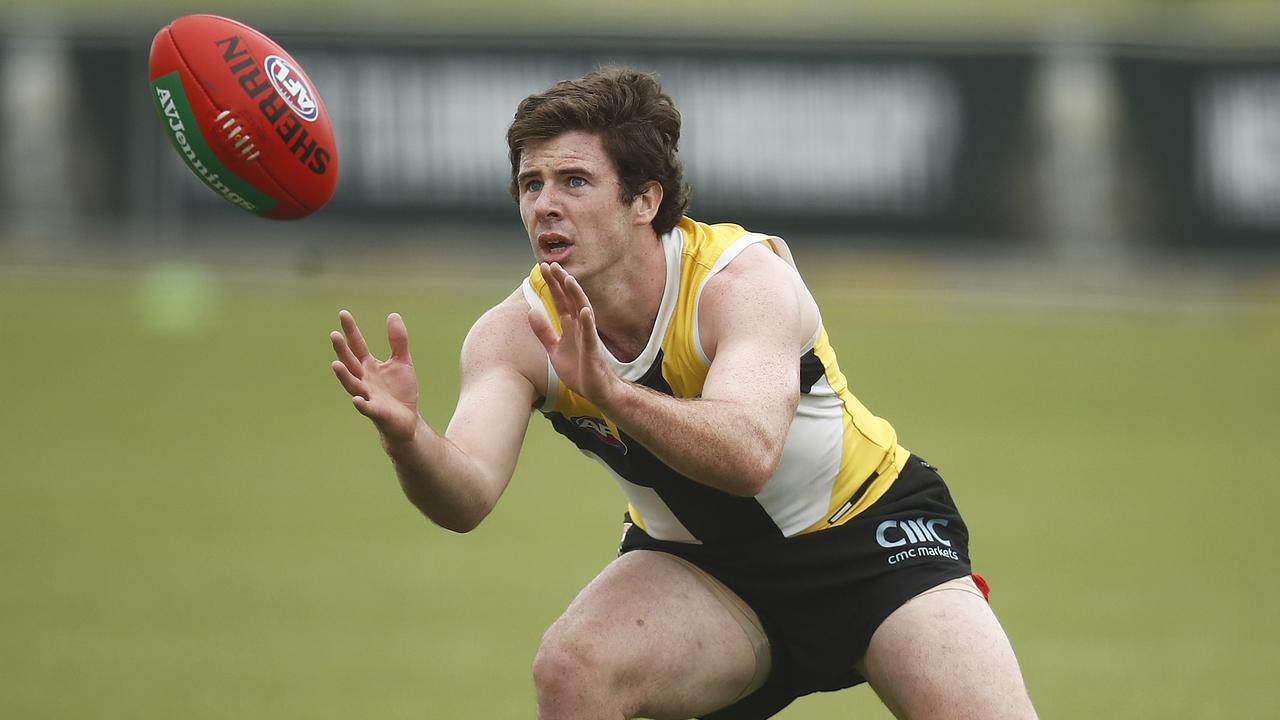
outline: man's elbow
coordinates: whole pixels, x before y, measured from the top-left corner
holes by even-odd
[[[437,517],[419,508],[427,518],[440,527],[458,534],[466,534],[477,529],[488,513],[472,513],[453,515],[445,517]]]
[[[480,524],[480,520],[474,520],[468,519],[464,521],[451,520],[433,520],[433,522],[443,529],[459,534],[466,534],[477,528]]]
[[[740,497],[748,498],[752,498],[760,494],[764,489],[768,482],[768,478],[761,479],[753,477],[745,478],[739,478],[739,482],[730,490],[730,494]]]
[[[737,474],[731,494],[743,497],[755,497],[763,491],[776,472],[781,459],[781,445],[775,449],[761,448],[759,452],[753,453],[751,457],[745,458]]]
[[[489,504],[478,504],[449,508],[444,508],[435,503],[410,495],[409,499],[422,515],[434,524],[442,528],[458,534],[466,534],[477,528],[490,512],[493,506]]]
[[[782,459],[790,430],[790,423],[768,424],[761,418],[756,418],[757,422],[750,431],[754,440],[749,450],[741,455],[731,493],[743,497],[755,497],[763,491],[777,471]],[[794,413],[795,406],[791,406],[791,413],[785,416],[789,419]]]

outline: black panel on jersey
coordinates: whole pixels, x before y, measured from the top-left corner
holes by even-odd
[[[799,370],[800,374],[800,391],[805,394],[809,393],[815,383],[825,375],[825,369],[821,361],[817,356],[814,349],[810,349],[800,360]]]
[[[633,438],[619,430],[625,452],[588,428],[583,428],[558,413],[547,413],[556,431],[572,440],[578,447],[596,455],[621,476],[634,484],[652,488],[677,518],[693,536],[707,544],[720,542],[783,536],[781,531],[754,498],[740,497],[698,483],[682,475],[662,462]],[[663,355],[660,351],[653,365],[637,383],[671,397],[675,394],[661,372]]]

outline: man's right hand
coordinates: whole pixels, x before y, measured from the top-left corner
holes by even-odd
[[[418,381],[409,350],[407,329],[399,313],[390,314],[386,322],[391,355],[385,362],[373,357],[352,315],[343,309],[339,314],[342,332],[333,331],[330,337],[337,358],[331,366],[340,383],[351,396],[355,408],[373,422],[387,442],[406,442],[412,438],[420,420],[418,409]]]

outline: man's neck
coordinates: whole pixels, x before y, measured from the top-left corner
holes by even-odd
[[[598,333],[605,345],[618,361],[627,362],[635,359],[646,347],[653,331],[666,286],[666,253],[661,240],[656,238],[651,245],[645,244],[645,250],[614,267],[589,288],[584,287],[595,313]]]

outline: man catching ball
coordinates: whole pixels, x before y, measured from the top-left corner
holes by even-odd
[[[434,522],[459,533],[474,529],[492,509],[512,477],[532,410],[539,411],[573,444],[605,465],[628,496],[629,506],[621,552],[578,596],[544,635],[532,668],[541,720],[648,718],[760,719],[772,716],[797,697],[867,682],[898,718],[1035,718],[1014,652],[970,567],[967,528],[935,468],[902,446],[891,424],[869,412],[851,393],[812,298],[781,239],[727,224],[705,225],[683,215],[689,193],[677,155],[681,116],[651,74],[608,67],[524,99],[508,132],[514,194],[537,262],[523,285],[477,320],[463,344],[461,390],[454,416],[443,434],[430,427],[417,411],[418,387],[403,319],[388,317],[389,360],[373,358],[352,315],[341,312],[333,368],[357,409],[375,423],[407,498]]]

